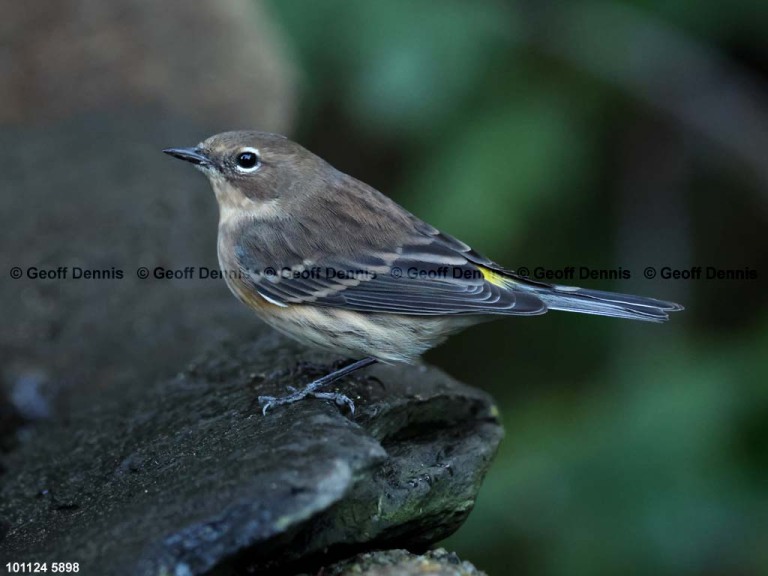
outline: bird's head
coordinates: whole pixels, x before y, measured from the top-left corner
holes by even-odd
[[[234,208],[251,211],[253,216],[279,213],[279,207],[294,198],[310,194],[316,184],[330,176],[334,171],[322,160],[299,145],[281,135],[255,131],[235,131],[214,135],[192,148],[169,148],[162,151],[170,155],[193,164],[209,178],[222,212]]]

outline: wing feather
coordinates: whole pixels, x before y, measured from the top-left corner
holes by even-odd
[[[486,314],[529,315],[545,313],[547,305],[531,291],[515,289],[514,283],[504,284],[489,282],[483,272],[483,266],[497,266],[473,251],[465,244],[420,222],[407,243],[393,250],[353,254],[320,256],[315,260],[303,259],[288,250],[289,258],[283,253],[281,266],[256,266],[245,257],[255,252],[246,246],[240,250],[240,265],[246,281],[265,298],[281,304],[305,304],[340,308],[361,312],[418,315],[482,315]]]

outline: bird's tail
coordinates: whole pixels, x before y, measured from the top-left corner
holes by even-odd
[[[548,309],[612,317],[655,322],[663,322],[668,320],[668,313],[683,310],[681,305],[674,303],[646,297],[558,285],[549,286],[530,286],[539,298],[547,305]]]

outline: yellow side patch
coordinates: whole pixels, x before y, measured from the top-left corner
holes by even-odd
[[[508,287],[511,281],[510,279],[490,269],[486,268],[482,266],[477,266],[486,281],[496,286],[503,287]]]

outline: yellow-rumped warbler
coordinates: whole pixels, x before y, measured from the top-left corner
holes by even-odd
[[[229,289],[269,325],[300,341],[356,358],[363,358],[284,397],[258,397],[265,413],[272,406],[291,403],[309,395],[355,405],[343,394],[321,392],[321,388],[343,376],[375,362],[409,362],[463,328],[495,317],[544,314],[548,309],[657,322],[667,321],[669,312],[683,309],[677,304],[649,298],[542,283],[522,277],[473,251],[469,246],[423,222],[377,190],[341,172],[302,147],[280,135],[251,131],[216,134],[193,148],[169,148],[163,152],[196,165],[210,180],[220,209],[217,255]]]

